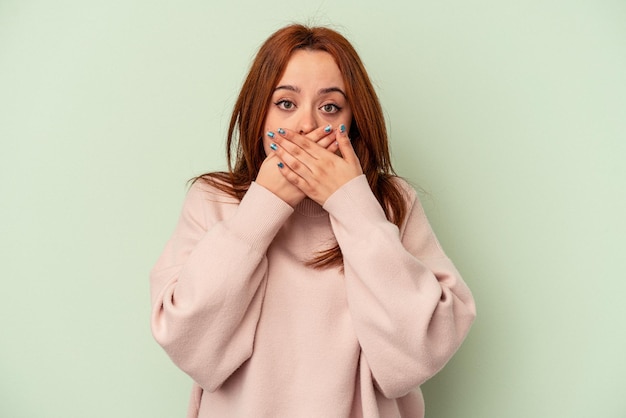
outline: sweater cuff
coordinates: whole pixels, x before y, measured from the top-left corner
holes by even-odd
[[[290,217],[294,210],[292,207],[267,189],[253,181],[248,190],[241,201],[235,214],[225,224],[229,230],[246,242],[252,247],[265,251],[272,241],[284,223]]]
[[[361,175],[346,183],[331,195],[322,206],[331,216],[341,224],[350,229],[352,227],[356,230],[360,230],[368,224],[370,225],[380,222],[388,222],[383,210],[370,188],[365,175]]]

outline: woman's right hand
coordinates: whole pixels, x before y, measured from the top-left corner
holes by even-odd
[[[297,206],[306,196],[303,192],[294,185],[285,179],[278,166],[279,160],[276,154],[272,153],[266,157],[262,164],[256,179],[256,183],[267,189],[293,207]],[[326,127],[322,126],[304,136],[324,147],[334,153],[337,149],[335,129],[329,132],[326,132]]]
[[[302,191],[285,179],[277,165],[279,160],[275,154],[271,154],[266,158],[262,164],[256,179],[256,183],[267,189],[291,206],[294,207],[304,199],[305,195]]]

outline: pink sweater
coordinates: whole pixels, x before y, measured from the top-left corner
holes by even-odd
[[[436,239],[413,189],[402,181],[411,211],[400,229],[388,221],[363,175],[342,186],[322,207],[307,198],[294,209],[259,184],[253,183],[241,202],[197,181],[188,193],[178,225],[151,274],[152,334],[178,366],[195,380],[188,417],[289,418],[424,417],[424,404],[419,386],[442,368],[462,343],[476,314],[472,295]],[[336,268],[317,270],[304,265],[316,251],[332,246],[335,238],[343,252],[345,275]]]

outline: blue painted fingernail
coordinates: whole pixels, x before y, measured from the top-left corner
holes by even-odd
[[[280,161],[277,165],[278,167],[282,169],[284,166],[285,165],[281,162]]]
[[[275,134],[271,131],[269,131],[268,133],[267,131],[267,136],[271,138],[274,138]]]
[[[284,129],[280,128],[277,129],[278,133],[282,135],[286,133],[285,132]]]
[[[271,143],[270,146],[271,149],[275,151],[277,150],[277,145],[275,143]]]
[[[340,132],[343,133],[346,131],[346,128],[344,124],[341,124],[340,127]]]
[[[324,130],[326,133],[330,133],[331,131],[331,125],[329,125],[325,127]]]

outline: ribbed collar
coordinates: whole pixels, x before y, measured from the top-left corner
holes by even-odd
[[[322,207],[322,206],[317,203],[310,198],[306,198],[302,201],[294,208],[296,212],[304,216],[309,217],[320,217],[326,215],[326,211]]]

